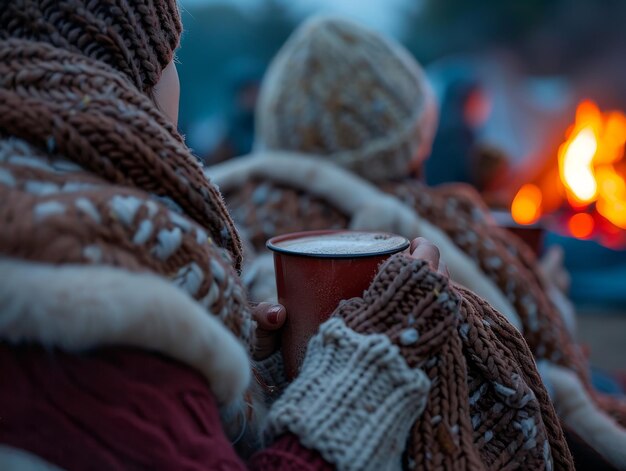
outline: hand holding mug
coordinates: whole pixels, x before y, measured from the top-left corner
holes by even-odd
[[[253,319],[257,322],[256,337],[256,342],[253,354],[253,359],[258,361],[266,359],[279,348],[279,342],[281,330],[285,323],[287,315],[285,308],[279,304],[274,304],[266,302],[251,305]]]
[[[411,241],[408,251],[411,258],[427,261],[432,270],[441,274],[448,278],[450,275],[446,264],[440,257],[440,253],[439,248],[425,238],[419,237]]]

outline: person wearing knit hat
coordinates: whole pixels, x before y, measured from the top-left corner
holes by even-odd
[[[305,22],[288,41],[275,58],[264,79],[257,107],[257,149],[272,149],[317,154],[372,181],[380,181],[403,177],[412,160],[421,160],[428,155],[436,127],[437,111],[432,92],[423,71],[404,49],[395,43],[349,22],[323,18]],[[413,93],[418,88],[422,93]]]
[[[4,374],[0,389],[0,469],[193,469],[326,470],[400,469],[410,430],[424,409],[431,385],[423,369],[432,367],[445,344],[436,339],[438,332],[453,332],[458,321],[459,297],[444,273],[438,272],[439,256],[433,244],[416,240],[410,254],[398,254],[385,263],[365,295],[341,306],[312,339],[297,379],[285,387],[276,353],[258,347],[262,332],[278,328],[287,314],[278,306],[262,305],[252,310],[238,274],[243,261],[240,238],[217,188],[207,179],[175,129],[178,87],[173,55],[182,30],[176,3],[171,0],[138,1],[116,0],[0,0],[0,279],[0,369]],[[510,371],[513,391],[529,390],[533,369],[502,363],[502,371]],[[553,437],[540,432],[532,440],[549,451],[541,460],[547,468],[564,457]],[[520,406],[520,414],[539,423],[552,409],[537,413],[546,404],[533,399]],[[413,328],[419,326],[421,338],[408,345],[399,335],[400,329]],[[263,403],[277,388],[281,396],[273,402]],[[379,321],[394,316],[394,325]]]
[[[614,466],[626,470],[625,405],[618,399],[601,396],[590,385],[587,362],[559,310],[531,251],[520,240],[495,226],[478,194],[464,186],[429,188],[419,181],[423,159],[428,155],[436,126],[436,114],[432,92],[420,67],[400,45],[352,22],[330,18],[315,18],[300,26],[270,64],[261,89],[257,111],[257,152],[248,159],[241,159],[206,170],[222,189],[236,222],[260,252],[266,239],[287,231],[353,227],[358,229],[389,230],[411,237],[422,235],[438,244],[455,280],[476,292],[504,315],[522,333],[538,364],[563,422]],[[268,273],[262,269],[264,257],[259,257],[254,273]],[[466,330],[462,336],[465,347],[475,335]],[[486,437],[474,434],[473,440],[483,444]],[[247,276],[254,290],[255,277]],[[488,351],[499,346],[487,345]]]

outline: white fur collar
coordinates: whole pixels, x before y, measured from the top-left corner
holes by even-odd
[[[112,267],[67,265],[58,267],[9,259],[0,258],[0,340],[13,343],[34,342],[71,351],[79,351],[107,345],[122,345],[150,349],[174,358],[200,371],[206,377],[220,404],[227,404],[239,399],[249,385],[251,374],[249,362],[245,349],[230,331],[225,328],[220,321],[181,290],[163,278],[150,274],[137,274]]]
[[[350,216],[352,229],[385,231],[397,233],[411,239],[420,236],[429,240],[439,247],[442,257],[448,266],[453,280],[475,292],[482,297],[507,318],[509,322],[521,331],[522,325],[516,310],[493,281],[484,274],[472,259],[459,249],[443,231],[422,218],[413,210],[396,198],[381,191],[370,183],[354,174],[320,158],[302,154],[283,152],[270,152],[236,159],[205,169],[205,174],[224,192],[233,191],[255,176],[306,191],[325,200]]]

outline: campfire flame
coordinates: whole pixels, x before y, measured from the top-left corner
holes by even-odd
[[[597,194],[597,184],[594,171],[593,160],[597,150],[598,145],[597,140],[593,131],[589,126],[578,132],[573,139],[565,142],[561,147],[559,151],[559,167],[561,179],[568,191],[568,196],[576,202],[584,204],[592,202]]]
[[[542,193],[538,186],[531,184],[526,184],[521,187],[513,201],[511,208],[513,219],[519,224],[527,225],[532,224],[538,221],[541,215]]]
[[[626,160],[624,152],[626,141],[626,115],[620,112],[602,112],[593,101],[584,100],[577,108],[574,124],[567,130],[565,140],[558,150],[558,176],[557,185],[539,184],[525,184],[518,191],[511,205],[512,218],[519,224],[534,224],[546,212],[545,201],[548,196],[553,198],[556,193],[561,200],[561,208],[565,207],[570,214],[567,226],[571,235],[580,238],[589,238],[600,226],[613,233],[626,229]]]

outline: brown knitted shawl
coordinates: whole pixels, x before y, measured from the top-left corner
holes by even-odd
[[[135,271],[151,271],[169,278],[188,292],[222,320],[244,342],[251,342],[253,327],[237,273],[242,257],[239,238],[218,191],[206,178],[174,128],[145,95],[123,75],[102,62],[39,42],[17,39],[0,40],[0,225],[0,251],[2,255],[50,263],[98,263],[119,266]]]
[[[439,321],[439,330],[424,328],[424,332],[433,330],[427,338],[421,338],[428,361],[419,364],[434,382],[426,409],[413,431],[406,463],[407,468],[424,469],[511,469],[522,464],[529,469],[543,469],[551,453],[556,469],[573,469],[573,464],[556,415],[536,369],[531,352],[518,331],[481,299],[470,292],[459,288],[462,299],[458,317]],[[234,218],[259,251],[270,236],[290,231],[348,227],[349,218],[325,202],[304,192],[270,182],[254,180],[232,193],[225,195]],[[354,300],[345,309],[354,309],[346,317],[366,319],[370,322],[392,322],[389,316],[400,306],[385,306],[382,298],[371,303],[380,310],[380,319],[370,319],[372,313],[362,312],[365,306]],[[413,293],[414,303],[408,303],[404,308],[417,310],[432,293]],[[399,289],[409,290],[411,285],[407,280],[395,280],[405,286]],[[430,322],[417,317],[417,322]]]
[[[406,204],[415,208],[420,215],[435,224],[447,234],[455,244],[471,257],[488,277],[493,280],[514,306],[522,321],[525,337],[537,357],[541,359],[545,358],[568,367],[574,367],[581,376],[587,374],[579,359],[580,349],[571,339],[561,317],[544,294],[545,289],[533,267],[536,263],[530,249],[513,235],[496,227],[490,218],[486,208],[477,194],[465,185],[448,185],[432,189],[416,181],[399,183],[390,183],[383,189],[398,196]]]

